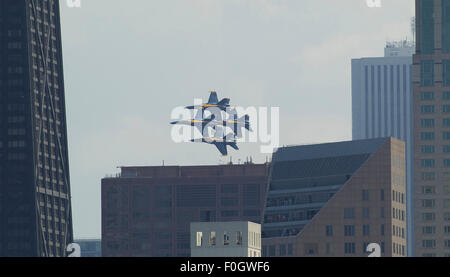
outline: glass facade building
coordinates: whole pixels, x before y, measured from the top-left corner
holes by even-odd
[[[65,248],[72,240],[72,223],[66,123],[61,36],[59,9],[59,0],[0,0],[0,188],[0,256],[50,257],[66,255]]]

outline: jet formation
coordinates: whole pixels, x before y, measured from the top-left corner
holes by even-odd
[[[202,134],[202,138],[192,139],[191,142],[212,144],[216,146],[219,151],[224,157],[228,155],[227,146],[229,146],[236,150],[240,150],[237,144],[237,139],[242,138],[243,136],[242,128],[252,132],[250,125],[250,119],[249,115],[245,115],[239,118],[236,108],[230,106],[230,98],[225,98],[220,101],[218,99],[217,92],[211,90],[208,102],[200,105],[186,106],[185,108],[189,110],[197,110],[196,114],[194,118],[190,120],[184,120],[171,122],[172,125],[184,125],[196,127],[197,130]],[[213,131],[214,135],[210,135],[211,130]],[[205,113],[206,111],[209,115],[205,117]],[[231,130],[231,132],[226,131]]]

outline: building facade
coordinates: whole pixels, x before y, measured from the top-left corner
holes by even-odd
[[[415,255],[422,257],[437,257],[450,256],[450,0],[416,0],[416,27],[417,31],[416,44],[416,53],[413,58],[414,70],[413,82],[414,92],[414,185],[415,195],[414,200],[415,214]]]
[[[414,246],[413,207],[414,186],[413,134],[413,115],[412,60],[412,56],[415,51],[415,46],[411,41],[387,42],[384,57],[352,59],[352,131],[354,140],[389,137],[394,137],[406,143],[406,162],[407,212],[408,218],[407,222],[408,244],[409,257],[413,255]]]
[[[382,257],[402,257],[407,255],[406,227],[405,147],[403,142],[393,138],[382,138],[347,142],[280,148],[273,156],[262,228],[263,245],[262,256],[327,257],[364,257],[369,255],[366,250],[370,244],[375,243],[379,245]]]
[[[43,256],[65,256],[65,248],[73,239],[72,226],[66,119],[64,92],[62,48],[61,36],[59,0],[0,0],[0,179],[0,256],[24,256],[28,257]]]
[[[269,164],[246,164],[244,165],[193,166],[132,167],[122,167],[120,176],[112,178],[103,178],[102,183],[102,253],[104,257],[118,256],[127,257],[131,256],[168,257],[189,257],[191,252],[190,245],[190,222],[213,222],[248,221],[260,223],[269,168]]]
[[[75,240],[75,244],[76,242],[80,247],[81,253],[81,257],[102,257],[101,248],[101,240],[99,239],[78,239],[80,240]]]
[[[191,257],[261,257],[261,225],[256,223],[244,221],[238,222],[195,222],[191,223],[190,228],[191,240],[190,238],[191,248]]]

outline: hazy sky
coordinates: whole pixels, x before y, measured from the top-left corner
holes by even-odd
[[[60,0],[62,8],[62,27],[71,181],[72,189],[74,230],[76,238],[101,237],[101,207],[100,182],[105,175],[118,173],[118,165],[161,165],[164,159],[166,165],[216,164],[228,161],[220,156],[214,146],[203,144],[174,144],[171,139],[170,113],[175,106],[193,105],[193,98],[207,99],[209,90],[218,90],[219,98],[230,97],[233,105],[280,107],[280,140],[282,145],[335,141],[351,139],[351,58],[381,56],[386,41],[411,38],[410,19],[414,14],[414,0],[382,0],[382,8],[369,8],[364,0],[82,0],[82,8],[67,8],[64,0]],[[240,144],[241,151],[229,150],[234,162],[251,155],[256,162],[265,162],[266,156],[259,153],[259,144]]]

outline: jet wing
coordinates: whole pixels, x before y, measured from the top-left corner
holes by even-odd
[[[208,104],[214,104],[212,105],[218,104],[219,101],[218,100],[217,93],[215,91],[211,91],[210,94],[209,101],[208,99]]]
[[[223,156],[227,156],[227,151],[226,144],[222,142],[217,142],[214,144]]]

